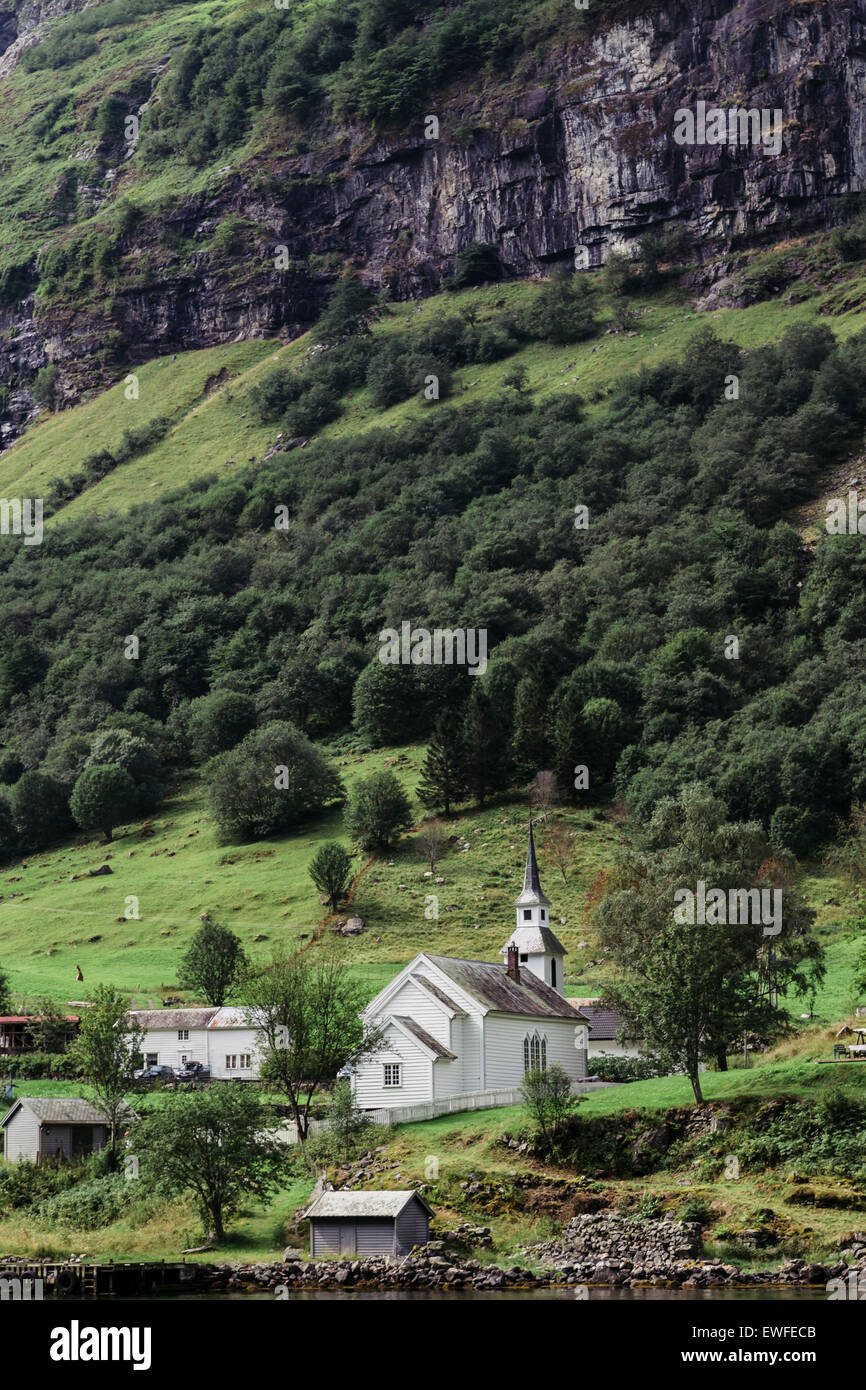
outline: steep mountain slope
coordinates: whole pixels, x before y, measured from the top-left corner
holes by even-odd
[[[429,294],[453,267],[455,254],[474,240],[494,245],[505,276],[526,276],[558,262],[590,267],[655,224],[678,225],[709,282],[725,267],[718,258],[734,243],[837,217],[844,197],[862,190],[866,146],[859,114],[864,88],[866,0],[673,0],[649,8],[632,0],[598,0],[587,9],[472,0],[432,9],[401,0],[345,8],[315,0],[279,11],[261,2],[110,0],[65,19],[61,6],[16,5],[5,24],[22,32],[0,63],[0,154],[0,378],[7,382],[7,425],[16,429],[27,414],[35,372],[51,361],[59,366],[58,398],[69,402],[118,368],[162,353],[277,332],[292,336],[316,317],[335,270],[349,261],[398,299]],[[781,112],[782,147],[679,146],[673,138],[676,111],[701,99]]]

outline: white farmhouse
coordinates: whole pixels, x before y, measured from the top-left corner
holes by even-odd
[[[385,1049],[359,1063],[351,1077],[356,1100],[362,1108],[394,1107],[481,1091],[517,1088],[528,1070],[558,1063],[575,1083],[587,1076],[588,1021],[563,998],[563,958],[566,951],[549,926],[549,902],[541,889],[531,823],[523,889],[516,902],[516,928],[502,952],[504,964],[419,953],[370,1003],[361,1018],[369,1025],[378,1024],[385,1038]]]
[[[166,1065],[178,1069],[193,1060],[211,1068],[212,1077],[222,1079],[258,1079],[258,1032],[249,1022],[241,1009],[230,1006],[131,1011],[129,1016],[145,1030],[142,1048],[145,1066]]]

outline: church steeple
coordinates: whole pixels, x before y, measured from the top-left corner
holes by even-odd
[[[545,896],[541,887],[535,849],[533,827],[530,817],[523,890],[515,902],[518,907],[550,906],[549,900]],[[518,913],[518,925],[520,925],[520,918]]]
[[[563,958],[566,951],[549,926],[549,912],[550,904],[541,887],[534,841],[533,825],[530,819],[523,889],[516,901],[516,924],[514,933],[500,954],[506,956],[509,945],[516,946],[519,953],[519,962],[561,994],[563,982]]]

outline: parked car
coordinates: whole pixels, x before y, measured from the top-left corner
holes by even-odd
[[[176,1080],[174,1069],[166,1065],[151,1065],[134,1072],[134,1078],[147,1084]]]
[[[184,1082],[196,1082],[203,1083],[211,1080],[211,1068],[198,1061],[189,1061],[176,1072],[176,1080]]]

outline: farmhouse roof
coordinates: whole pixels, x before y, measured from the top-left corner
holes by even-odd
[[[27,1108],[44,1123],[78,1125],[107,1124],[106,1115],[90,1102],[81,1098],[40,1098],[22,1097],[14,1103],[2,1120],[4,1126],[20,1106]],[[125,1121],[137,1118],[136,1112],[124,1102],[119,1117]]]
[[[578,1023],[585,1023],[586,1019],[554,990],[527,969],[521,970],[519,983],[513,980],[501,964],[430,955],[426,958],[469,995],[492,1012],[514,1015],[524,1015],[536,1018],[563,1018]]]
[[[147,1031],[201,1028],[207,1027],[213,1018],[220,1011],[215,1007],[192,1007],[186,1008],[130,1011],[130,1017]]]
[[[228,1006],[223,1006],[217,1010],[214,1016],[206,1025],[209,1030],[222,1029],[248,1028],[254,1026],[250,1021],[248,1015],[244,1010]]]
[[[417,1192],[410,1190],[395,1191],[371,1191],[361,1192],[337,1191],[325,1192],[314,1201],[304,1214],[308,1217],[398,1217],[413,1198],[420,1203],[430,1215],[434,1214],[427,1202]]]
[[[411,1032],[423,1045],[436,1054],[440,1058],[450,1060],[456,1059],[456,1054],[447,1048],[431,1035],[413,1019],[407,1016],[399,1015],[391,1015],[393,1019]]]

